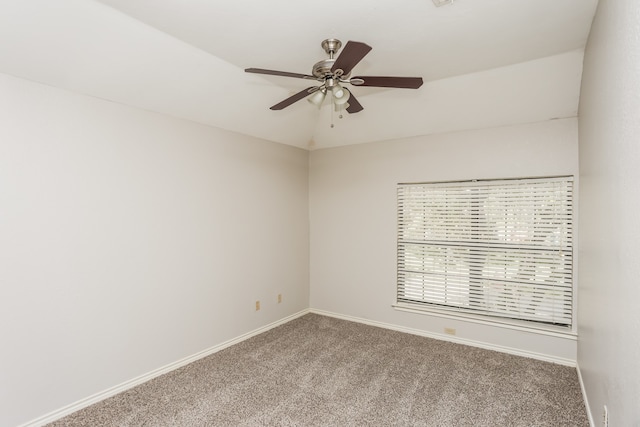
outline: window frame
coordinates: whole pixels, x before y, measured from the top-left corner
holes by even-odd
[[[396,300],[393,307],[399,310],[465,320],[479,323],[502,326],[527,331],[536,331],[553,335],[576,335],[576,311],[577,289],[576,273],[577,271],[575,227],[577,218],[576,211],[577,204],[575,199],[577,194],[575,177],[571,175],[553,176],[468,180],[398,183],[396,187],[397,191],[397,244],[396,257],[397,265]],[[568,183],[569,202],[570,208],[569,226],[567,233],[574,236],[570,239],[571,270],[570,275],[571,288],[570,301],[570,325],[561,325],[534,320],[526,320],[488,313],[477,313],[470,309],[438,304],[426,301],[410,301],[411,298],[403,298],[401,294],[400,276],[401,272],[401,210],[400,189],[404,186],[445,186],[450,185],[463,186],[467,183],[469,188],[484,184],[495,186],[503,184],[519,183],[523,184],[560,181]],[[473,245],[467,247],[472,249]]]

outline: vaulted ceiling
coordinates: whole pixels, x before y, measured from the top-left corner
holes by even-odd
[[[598,0],[457,0],[436,8],[431,0],[352,0],[335,4],[294,0],[98,0],[7,0],[0,3],[0,72],[77,92],[277,142],[312,149],[468,129],[499,126],[576,116],[582,66],[582,54]],[[327,57],[320,44],[326,37],[365,42],[374,49],[354,68],[354,75],[421,76],[426,83],[418,90],[362,87],[350,87],[365,110],[339,118],[328,104],[318,109],[302,100],[278,112],[268,108],[311,84],[301,79],[244,73],[244,68],[253,67],[309,74],[314,63]]]

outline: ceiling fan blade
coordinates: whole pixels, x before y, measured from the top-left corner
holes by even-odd
[[[347,102],[348,102],[349,106],[346,109],[347,112],[351,114],[359,112],[363,110],[362,106],[357,100],[353,94],[354,93],[350,93],[350,96]]]
[[[313,76],[304,74],[287,72],[272,70],[256,68],[247,68],[244,72],[252,73],[272,75],[279,76],[299,78],[308,79],[317,79]]]
[[[334,74],[339,69],[343,70],[343,75],[349,74],[355,65],[359,63],[367,54],[372,48],[366,44],[361,42],[348,41],[332,67],[331,70]]]
[[[385,87],[394,88],[399,88],[416,89],[423,85],[423,79],[420,77],[400,77],[378,76],[358,76],[356,77],[352,77],[351,80],[359,79],[363,82],[353,82],[351,83],[357,86]]]
[[[321,87],[309,87],[280,102],[280,103],[274,105],[269,109],[274,110],[281,110],[290,105],[300,100],[317,91]]]

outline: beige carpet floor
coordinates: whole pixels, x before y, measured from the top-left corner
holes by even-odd
[[[528,426],[589,426],[575,368],[392,331],[314,314],[309,314],[72,414],[48,426],[92,426]]]

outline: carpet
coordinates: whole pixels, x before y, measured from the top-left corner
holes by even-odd
[[[589,426],[588,420],[575,368],[379,328],[315,314],[308,314],[292,321],[69,415],[48,425],[52,427],[96,426],[473,426]]]

